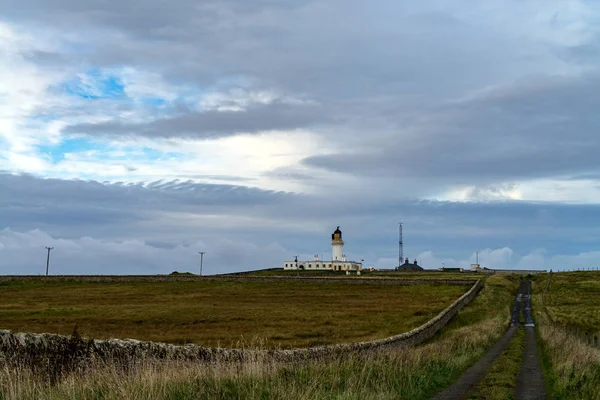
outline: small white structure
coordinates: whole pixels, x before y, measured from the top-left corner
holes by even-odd
[[[471,264],[470,266],[470,270],[476,272],[480,270],[481,269],[480,264],[476,263],[477,264]]]
[[[319,256],[315,254],[313,261],[302,261],[296,260],[284,262],[284,270],[323,270],[346,271],[348,275],[351,271],[356,271],[359,276],[362,268],[362,262],[348,261],[343,249],[344,243],[342,239],[342,233],[338,226],[332,235],[332,260],[330,261],[319,260]]]

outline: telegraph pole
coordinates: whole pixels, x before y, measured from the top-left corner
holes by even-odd
[[[200,266],[200,276],[204,275],[203,274],[202,270],[203,266],[203,255],[206,253],[203,251],[201,252],[197,252],[201,255]]]
[[[48,246],[44,247],[47,249],[47,259],[46,272],[46,276],[48,276],[49,270],[49,269],[50,251],[55,248],[53,247],[46,247]]]
[[[402,232],[403,227],[403,223],[401,222],[398,223],[399,229],[399,262],[398,266],[401,266],[403,263],[404,256],[403,255],[403,230]]]

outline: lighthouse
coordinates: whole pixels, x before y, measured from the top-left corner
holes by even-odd
[[[344,243],[342,239],[342,233],[339,226],[338,226],[331,236],[332,254],[332,261],[320,260],[317,253],[315,254],[313,260],[300,261],[297,257],[294,257],[293,261],[284,261],[284,270],[320,270],[345,271],[348,276],[351,271],[356,272],[357,275],[360,275],[362,267],[362,262],[349,261],[344,253]]]
[[[332,261],[346,261],[343,250],[344,243],[342,239],[342,233],[338,226],[332,235]]]

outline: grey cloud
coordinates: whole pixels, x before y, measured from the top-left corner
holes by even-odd
[[[223,111],[211,110],[200,112],[194,112],[169,118],[158,119],[148,123],[109,122],[93,124],[82,124],[69,126],[63,129],[63,133],[67,133],[94,135],[135,135],[151,137],[175,137],[214,138],[228,136],[243,133],[254,133],[272,130],[292,130],[326,122],[328,118],[320,107],[312,105],[291,105],[278,102],[274,102],[266,105],[252,106],[245,110],[239,111]]]
[[[266,261],[251,258],[254,269],[269,266],[277,260],[296,254],[329,253],[330,229],[340,224],[346,233],[348,256],[364,259],[369,263],[380,258],[395,259],[397,248],[397,221],[401,219],[405,222],[405,251],[411,257],[430,250],[448,257],[463,257],[478,248],[496,248],[506,246],[522,254],[538,248],[547,248],[551,254],[561,251],[567,254],[583,251],[600,239],[600,213],[596,205],[585,206],[514,202],[478,203],[454,203],[381,199],[375,194],[344,196],[334,191],[302,196],[221,185],[199,185],[182,182],[157,182],[148,186],[72,181],[47,180],[25,176],[0,176],[0,229],[9,228],[14,232],[26,233],[39,228],[60,246],[59,240],[78,242],[87,237],[110,250],[110,264],[126,267],[133,272],[171,272],[157,267],[169,254],[190,257],[196,247],[206,245],[212,251],[217,247],[227,254],[217,269],[230,270],[247,268],[250,262],[244,258],[244,246],[257,249],[255,255],[272,246],[281,249],[269,254]],[[32,240],[31,246],[43,246],[48,237]],[[159,260],[149,261],[160,249],[165,251]],[[5,271],[14,271],[5,259],[1,268]],[[127,265],[133,259],[138,267]],[[81,260],[79,252],[75,259]]]
[[[564,63],[555,53],[524,37],[515,38],[492,29],[485,29],[485,22],[468,17],[449,2],[429,5],[412,2],[403,4],[387,0],[367,3],[358,1],[308,2],[273,2],[211,1],[202,3],[180,0],[164,5],[155,1],[140,3],[133,0],[86,5],[66,0],[32,1],[29,8],[13,1],[6,3],[5,14],[25,24],[43,20],[45,24],[56,27],[69,20],[81,37],[86,48],[85,63],[100,67],[132,66],[159,74],[164,80],[200,89],[226,86],[227,79],[248,78],[256,89],[274,90],[293,97],[314,100],[323,107],[276,105],[255,108],[245,113],[197,113],[182,109],[172,116],[138,126],[125,121],[69,126],[64,132],[85,132],[92,135],[117,134],[139,134],[150,136],[220,137],[238,132],[311,127],[339,148],[364,150],[366,137],[386,144],[390,135],[430,117],[437,119],[440,125],[458,125],[455,120],[425,112],[448,100],[491,84],[510,82],[523,76],[550,73],[563,67]],[[83,55],[65,50],[66,61],[79,65]],[[405,143],[391,143],[391,148],[401,148],[407,160],[411,157]],[[473,11],[473,15],[485,16],[488,9]],[[119,111],[108,107],[105,115],[115,115]],[[451,158],[442,149],[435,156]],[[334,159],[312,164],[327,165]],[[412,171],[395,168],[404,175]],[[439,148],[444,141],[439,137]]]
[[[368,4],[360,1],[306,2],[291,1],[271,2],[212,1],[199,3],[186,0],[173,1],[167,5],[156,1],[140,2],[129,0],[116,3],[82,4],[71,1],[29,1],[30,7],[10,1],[3,8],[6,16],[24,21],[41,20],[46,24],[75,26],[78,33],[95,38],[84,43],[94,50],[87,52],[86,61],[98,65],[143,65],[152,70],[159,70],[167,80],[187,80],[205,87],[224,77],[248,76],[264,84],[293,92],[305,93],[320,98],[340,99],[390,96],[426,96],[431,99],[486,83],[491,79],[516,76],[514,69],[505,65],[512,62],[519,63],[519,73],[528,73],[543,64],[552,66],[552,61],[543,55],[526,60],[513,45],[528,46],[523,40],[514,41],[450,14],[444,5],[431,6],[400,4],[386,0]],[[461,79],[446,78],[461,73]]]
[[[446,6],[400,5],[396,2],[380,1],[376,4],[360,2],[263,2],[245,6],[236,1],[204,3],[200,7],[184,1],[174,2],[164,14],[160,5],[149,1],[134,13],[133,2],[124,2],[89,6],[96,15],[89,28],[79,28],[83,37],[90,37],[86,59],[92,65],[109,67],[131,65],[157,73],[165,80],[198,88],[229,87],[224,81],[241,77],[251,80],[253,89],[275,90],[281,94],[315,101],[321,106],[278,104],[255,106],[245,112],[194,112],[183,107],[150,123],[133,124],[125,120],[68,126],[63,132],[93,135],[210,138],[275,129],[310,128],[327,139],[329,145],[358,155],[351,165],[344,167],[344,156],[316,157],[307,161],[307,165],[363,175],[421,180],[414,194],[428,196],[433,190],[453,184],[470,182],[475,177],[481,185],[522,176],[538,176],[542,165],[551,166],[551,171],[570,172],[588,162],[583,159],[572,161],[541,155],[539,166],[519,164],[527,148],[516,143],[516,134],[529,135],[523,128],[523,115],[508,110],[506,129],[515,132],[511,140],[498,139],[497,127],[504,123],[503,117],[492,112],[494,105],[478,109],[475,103],[443,107],[446,101],[488,85],[509,82],[523,76],[551,72],[563,66],[563,62],[552,53],[525,39],[516,39],[482,27],[481,23],[451,12]],[[37,4],[50,13],[46,23],[53,24],[67,14],[85,19],[87,7],[57,0],[51,4]],[[40,17],[33,12],[26,13],[16,6],[7,14],[26,22]],[[506,153],[503,158],[482,150],[493,147]],[[113,106],[106,106],[106,116],[119,114]],[[69,61],[77,61],[81,55],[68,53]],[[493,127],[483,118],[496,122]]]
[[[254,207],[268,207],[278,202],[277,198],[293,199],[299,196],[280,192],[266,191],[239,186],[209,184],[205,185],[179,181],[163,182],[153,182],[145,185],[112,183],[107,184],[91,181],[69,181],[54,179],[42,179],[31,176],[0,174],[0,221],[6,226],[18,229],[59,229],[62,235],[83,235],[92,233],[113,235],[130,230],[143,229],[139,226],[154,218],[158,213],[165,213],[199,215],[220,215],[226,210],[229,215],[242,214],[248,209]]]
[[[45,66],[60,66],[66,62],[68,62],[66,58],[63,54],[57,52],[53,52],[41,50],[35,50],[37,51],[32,51],[24,55],[28,60],[40,65]]]
[[[24,31],[39,32],[46,29],[63,41],[54,50],[60,54],[31,53],[28,57],[40,65],[64,63],[65,70],[74,71],[72,66],[119,68],[126,66],[158,74],[163,80],[194,91],[230,88],[227,80],[248,79],[255,90],[274,90],[284,96],[312,100],[322,106],[279,104],[251,108],[247,113],[197,113],[178,103],[170,117],[137,126],[121,119],[107,124],[70,126],[64,131],[101,135],[139,134],[154,137],[219,137],[242,132],[310,127],[345,154],[311,157],[299,168],[281,168],[270,175],[310,183],[315,194],[295,195],[234,186],[168,182],[133,185],[0,176],[0,223],[22,233],[40,227],[47,236],[78,241],[85,236],[117,244],[128,238],[138,240],[130,247],[107,247],[123,249],[140,266],[155,256],[153,248],[175,249],[183,241],[218,245],[209,239],[225,237],[232,244],[222,246],[230,268],[249,245],[251,255],[262,252],[275,240],[292,254],[328,251],[329,226],[342,225],[348,233],[348,250],[358,257],[395,259],[397,219],[405,220],[407,251],[411,254],[432,250],[459,259],[476,248],[510,248],[525,254],[538,246],[575,253],[600,241],[598,207],[518,203],[464,204],[409,201],[407,197],[427,197],[454,184],[476,185],[475,196],[487,195],[496,183],[540,177],[598,176],[596,137],[599,79],[593,74],[579,78],[549,79],[543,76],[575,72],[570,63],[589,62],[595,47],[593,41],[577,47],[571,60],[560,49],[524,34],[511,34],[489,27],[488,6],[470,4],[467,14],[451,2],[343,1],[319,2],[241,1],[126,1],[93,3],[69,0],[2,1],[2,15]],[[39,116],[63,115],[83,117],[91,103],[105,115],[122,115],[128,104],[102,100],[80,104],[39,110]],[[326,186],[305,171],[317,167],[342,172],[359,183],[344,188],[343,179]],[[558,3],[543,3],[544,12]],[[148,255],[135,259],[135,252]]]
[[[399,126],[397,135],[368,153],[353,152],[353,163],[347,163],[347,155],[313,156],[303,162],[308,165],[365,176],[406,176],[464,184],[485,184],[523,179],[573,175],[600,171],[600,162],[597,155],[600,150],[600,143],[597,138],[597,111],[600,106],[600,75],[588,75],[583,77],[563,78],[550,78],[518,82],[505,88],[492,89],[469,98],[434,108],[413,125],[404,130]]]

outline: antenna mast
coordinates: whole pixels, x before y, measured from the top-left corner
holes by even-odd
[[[50,251],[55,248],[53,247],[46,247],[48,246],[44,247],[47,249],[47,259],[46,272],[46,276],[48,276],[49,272],[49,267],[50,255]]]
[[[403,252],[403,233],[402,229],[403,227],[403,223],[401,222],[398,223],[399,227],[399,262],[398,266],[402,266],[404,257]]]

